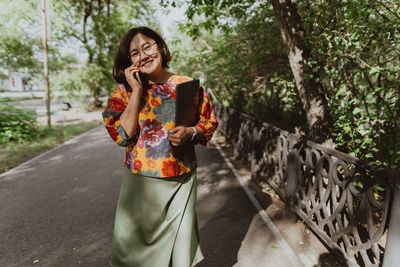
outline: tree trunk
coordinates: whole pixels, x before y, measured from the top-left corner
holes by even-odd
[[[282,38],[286,48],[291,69],[295,79],[297,90],[307,117],[308,124],[314,141],[322,143],[331,137],[332,123],[331,117],[326,109],[327,103],[324,92],[320,83],[316,82],[312,79],[306,79],[307,74],[306,65],[309,58],[309,50],[305,47],[304,40],[304,33],[300,16],[297,9],[295,0],[272,0],[273,9],[280,28]]]
[[[100,109],[98,108],[102,108],[103,102],[104,101],[100,100],[100,90],[94,90],[96,91],[92,91],[92,93],[93,101],[88,104],[88,110],[90,111],[94,111]]]

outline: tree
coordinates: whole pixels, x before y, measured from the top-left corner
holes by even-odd
[[[286,49],[292,72],[296,82],[296,86],[306,114],[308,123],[313,139],[317,142],[323,142],[330,137],[333,130],[332,120],[327,109],[327,103],[324,90],[319,82],[314,77],[307,65],[310,60],[310,53],[304,42],[305,33],[302,25],[302,21],[297,9],[296,4],[294,0],[271,0],[275,15],[278,22],[281,33]]]
[[[308,124],[309,130],[313,139],[318,142],[323,142],[330,137],[333,129],[333,124],[327,106],[327,102],[323,88],[314,75],[311,68],[308,68],[309,56],[309,51],[304,42],[304,31],[302,27],[302,22],[294,1],[288,0],[283,1],[273,0],[272,5],[275,16],[275,19],[270,11],[270,3],[261,4],[251,0],[246,1],[232,1],[190,2],[187,12],[188,19],[193,19],[195,13],[205,15],[207,19],[203,22],[199,23],[188,23],[190,29],[188,32],[194,36],[198,36],[200,27],[210,30],[216,27],[228,34],[235,34],[235,30],[260,15],[265,21],[266,17],[268,24],[261,20],[257,20],[258,25],[265,25],[264,32],[270,32],[275,26],[270,22],[276,21],[280,28],[282,39],[286,49],[288,59],[296,85],[298,96],[301,101]],[[260,37],[241,33],[243,35],[236,35],[239,40],[243,43],[247,43],[246,36],[256,40]],[[230,28],[224,21],[231,21],[233,17],[237,24],[233,23]],[[257,51],[251,51],[259,56],[265,51]],[[242,90],[239,90],[238,95],[239,99],[243,98]],[[262,32],[257,31],[257,35],[266,36]],[[246,72],[247,68],[240,71]],[[271,103],[266,103],[266,107]],[[264,61],[264,64],[269,64]]]
[[[289,125],[288,121],[292,120],[297,122],[302,121],[301,104],[296,95],[292,74],[286,70],[290,68],[279,32],[279,29],[274,22],[266,18],[274,16],[273,11],[268,11],[268,6],[260,6],[247,16],[241,16],[234,28],[226,28],[222,32],[215,31],[211,33],[200,28],[191,46],[187,44],[179,46],[179,54],[183,60],[180,64],[179,72],[195,77],[202,77],[205,81],[207,86],[213,89],[217,98],[224,104],[267,121],[272,121],[280,126],[285,128]],[[190,25],[184,29],[191,30]]]
[[[11,1],[1,0],[2,9],[0,19],[0,76],[7,78],[10,73],[17,73],[22,75],[23,88],[29,87],[34,80],[42,80],[43,70],[42,59],[43,61],[42,30],[42,20],[40,10],[40,1],[30,0],[19,0]],[[70,55],[61,55],[57,47],[58,44],[54,40],[49,43],[48,51],[49,57],[49,66],[50,74],[60,71],[68,64],[77,60]]]
[[[320,1],[298,1],[297,6],[303,20],[303,25],[307,35],[305,40],[310,52],[312,59],[309,63],[325,89],[328,100],[330,112],[334,122],[336,136],[335,141],[338,149],[364,159],[393,168],[400,168],[400,135],[400,82],[400,5],[399,1],[373,0],[350,1],[334,0],[322,0]]]
[[[41,41],[40,36],[31,33],[35,27],[39,27],[40,17],[39,9],[35,14],[35,3],[32,1],[25,1],[17,0],[12,2],[3,0],[1,2],[2,10],[0,16],[0,72],[3,77],[7,77],[10,73],[14,72],[25,73],[32,77],[41,73],[41,64],[39,55],[41,47]],[[18,9],[20,12],[14,12]]]
[[[99,98],[102,92],[112,90],[113,86],[112,72],[113,59],[115,52],[122,34],[134,25],[144,24],[146,25],[155,26],[151,19],[152,18],[150,6],[148,1],[135,1],[87,0],[63,0],[54,2],[54,10],[57,14],[57,18],[54,22],[55,27],[57,27],[57,39],[66,43],[71,42],[77,42],[85,52],[87,58],[85,67],[75,75],[71,75],[71,79],[80,78],[82,87],[87,87],[92,94],[93,100],[92,107],[101,107],[102,103]]]
[[[190,58],[192,63],[198,64],[195,69],[204,71],[202,75],[224,103],[246,112],[279,125],[284,121],[289,123],[289,129],[298,126],[307,132],[317,136],[316,140],[323,140],[330,128],[337,149],[361,158],[393,168],[400,167],[400,95],[400,5],[399,1],[375,0],[344,1],[340,0],[296,1],[282,0],[278,1],[230,1],[219,0],[215,1],[191,1],[186,11],[189,20],[184,27],[187,33],[194,37],[200,37],[195,46],[199,49]],[[306,120],[292,120],[279,115],[288,111],[302,112]],[[272,113],[278,118],[277,122],[261,113],[252,111],[264,109],[270,113],[271,105],[279,110]],[[324,126],[324,117],[333,119],[324,127],[317,123],[313,129],[309,126],[319,119]],[[288,61],[282,61],[280,45],[286,48]],[[284,45],[276,40],[276,27],[281,33]],[[295,82],[297,91],[293,92],[291,88]],[[296,54],[305,61],[295,59]],[[202,40],[206,41],[207,45],[202,45]],[[315,110],[322,110],[320,114]],[[172,1],[161,1],[167,3]]]

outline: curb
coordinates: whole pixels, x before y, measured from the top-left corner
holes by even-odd
[[[283,249],[285,253],[288,257],[293,265],[294,266],[304,266],[298,256],[293,250],[281,234],[277,227],[275,225],[262,207],[261,205],[254,195],[248,187],[245,182],[229,159],[226,155],[222,149],[215,140],[210,141],[218,150],[220,154],[223,158],[225,162],[231,170],[235,177],[238,181],[243,189],[258,212],[258,213],[266,225],[271,231],[278,242]]]

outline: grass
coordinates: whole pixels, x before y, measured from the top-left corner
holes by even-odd
[[[99,122],[86,122],[78,124],[61,126],[58,125],[50,127],[44,127],[40,128],[40,135],[36,140],[20,144],[11,143],[4,146],[0,146],[0,174],[34,157],[39,154],[44,152],[58,145],[79,134],[87,131],[99,125]]]

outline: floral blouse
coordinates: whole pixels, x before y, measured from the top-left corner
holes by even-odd
[[[191,80],[191,78],[180,75],[173,75],[165,84],[152,84],[149,89],[143,91],[139,113],[137,131],[131,136],[127,136],[120,122],[120,116],[128,104],[131,93],[127,90],[123,84],[119,85],[112,93],[108,100],[105,110],[102,114],[105,126],[110,136],[118,145],[126,147],[126,156],[123,164],[134,173],[145,176],[167,178],[182,175],[190,172],[197,167],[197,162],[194,150],[194,143],[189,141],[181,147],[173,147],[168,138],[169,131],[175,127],[175,88],[177,84]],[[218,124],[210,101],[204,89],[203,92],[203,97],[201,105],[199,107],[199,120],[196,125],[202,129],[206,138],[200,142],[204,145],[208,144]],[[185,152],[180,154],[180,150]]]

